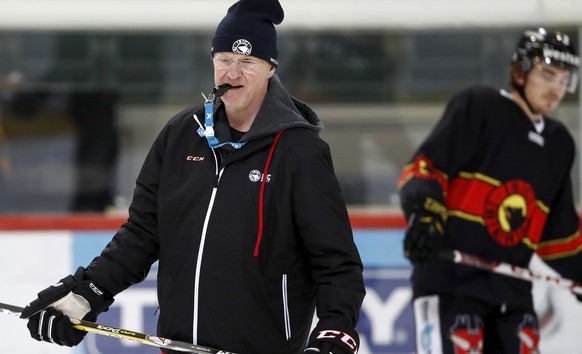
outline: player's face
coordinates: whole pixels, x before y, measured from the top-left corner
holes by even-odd
[[[541,113],[548,113],[554,111],[561,102],[565,95],[570,79],[570,70],[552,66],[539,64],[535,64],[529,74],[525,83],[525,94],[534,109]]]
[[[215,54],[213,58],[214,68],[214,79],[216,85],[229,84],[234,87],[227,91],[221,98],[227,108],[239,110],[243,110],[246,108],[260,105],[266,93],[269,79],[275,72],[274,68],[265,61],[257,57],[225,52],[220,52]]]

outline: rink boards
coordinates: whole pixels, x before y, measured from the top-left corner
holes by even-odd
[[[410,268],[408,262],[401,256],[403,228],[356,228],[353,233],[365,267],[364,275],[367,294],[362,307],[358,329],[361,340],[360,354],[404,354],[413,352],[413,318],[410,303],[412,294],[409,284]],[[37,292],[75,270],[78,265],[86,265],[100,252],[113,235],[115,231],[100,231],[0,232],[0,280],[1,284],[0,301],[22,306],[34,298]],[[81,346],[71,349],[37,342],[29,338],[25,322],[16,318],[1,318],[0,331],[9,335],[0,342],[1,352],[24,353],[40,352],[47,353],[99,354],[157,354],[160,350],[137,343],[92,334],[88,334]],[[117,296],[115,302],[109,311],[100,315],[99,322],[145,333],[156,333],[157,305],[155,285],[155,266],[145,281],[131,287]]]

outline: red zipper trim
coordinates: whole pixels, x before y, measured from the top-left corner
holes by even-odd
[[[268,172],[269,166],[276,146],[280,137],[284,130],[282,130],[275,136],[274,141],[272,145],[267,159],[262,177],[259,199],[259,212],[258,231],[256,243],[254,251],[253,256],[258,256],[263,233],[264,215],[264,194]]]

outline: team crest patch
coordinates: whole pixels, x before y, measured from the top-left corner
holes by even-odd
[[[262,175],[262,174],[260,171],[256,170],[252,170],[249,174],[248,176],[250,181],[253,182],[257,182],[261,181]]]
[[[232,52],[238,54],[246,55],[250,55],[252,51],[252,46],[250,42],[248,40],[244,39],[239,39],[233,43],[232,48]]]
[[[249,180],[252,182],[262,182],[264,177],[265,177],[260,171],[256,170],[252,170],[248,175]],[[271,174],[267,174],[266,177],[266,182],[269,183],[271,179]]]
[[[526,234],[530,225],[531,214],[535,207],[535,195],[532,187],[526,182],[522,180],[510,180],[491,191],[486,199],[484,217],[486,226],[491,236],[500,244],[507,247],[515,246]]]

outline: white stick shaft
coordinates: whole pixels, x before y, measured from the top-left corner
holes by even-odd
[[[475,267],[496,273],[528,281],[540,281],[555,286],[565,288],[577,294],[582,295],[582,284],[572,280],[565,278],[538,273],[526,268],[519,267],[511,264],[497,261],[491,261],[472,255],[461,252],[457,250],[452,250],[451,254],[444,254],[440,257],[449,259],[456,263]]]

